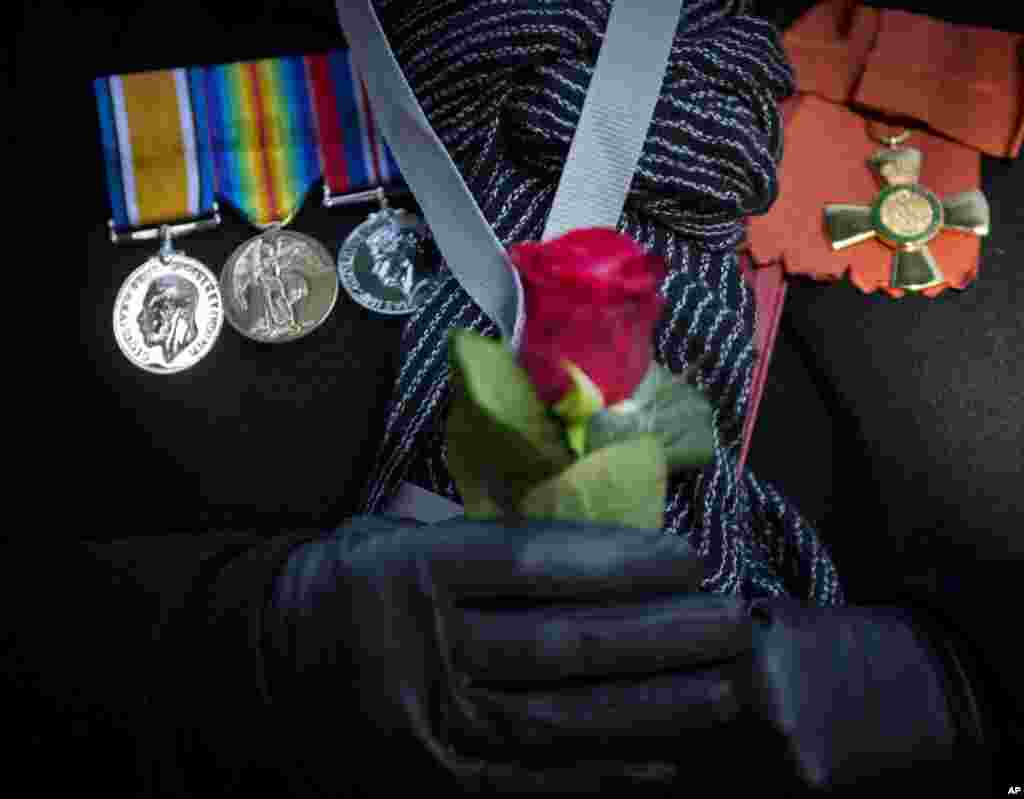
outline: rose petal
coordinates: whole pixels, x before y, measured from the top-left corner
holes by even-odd
[[[628,397],[643,378],[651,361],[653,328],[665,305],[658,290],[667,270],[663,258],[647,254],[632,238],[607,227],[571,231],[549,242],[521,242],[510,247],[510,259],[522,277],[527,308],[527,321],[519,357],[545,404],[558,402],[571,385],[561,365],[564,358],[573,361],[591,377],[611,405]]]

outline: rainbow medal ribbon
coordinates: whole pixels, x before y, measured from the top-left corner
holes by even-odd
[[[427,226],[415,213],[388,205],[387,195],[410,196],[390,149],[376,123],[365,82],[348,50],[336,50],[306,56],[318,132],[319,154],[324,181],[324,207],[331,207],[377,201],[379,208],[349,234],[341,246],[337,261],[338,277],[345,290],[360,305],[383,314],[399,315],[412,313],[422,304],[438,276],[424,266]]]
[[[219,195],[262,232],[238,246],[225,263],[220,280],[228,322],[241,334],[258,342],[276,343],[297,340],[321,326],[334,307],[339,290],[333,259],[324,247],[312,237],[286,229],[320,175],[315,121],[305,60],[301,55],[211,66],[204,71],[209,112],[209,125]]]
[[[208,145],[206,103],[201,69],[173,69],[96,78],[94,85],[112,216],[108,223],[113,244],[161,239],[160,251],[128,275],[116,297],[113,316],[114,337],[129,362],[153,374],[172,374],[192,367],[208,354],[220,336],[223,320],[223,302],[216,277],[204,264],[174,248],[171,239],[221,224],[215,197],[212,155]]]

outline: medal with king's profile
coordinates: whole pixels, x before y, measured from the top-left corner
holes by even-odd
[[[121,351],[135,365],[154,374],[170,374],[190,368],[207,355],[219,337],[224,317],[222,300],[216,276],[200,262],[177,251],[167,252],[152,257],[132,272],[121,286],[114,305],[113,322],[115,338]]]

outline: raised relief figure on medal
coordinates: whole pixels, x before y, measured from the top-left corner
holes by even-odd
[[[289,341],[302,337],[318,327],[333,309],[337,296],[337,280],[330,255],[317,240],[293,231],[285,231],[278,228],[243,243],[229,258],[222,273],[222,291],[227,299],[229,322],[243,335],[261,342]]]
[[[387,220],[368,235],[365,242],[371,264],[369,272],[384,288],[397,290],[404,302],[415,303],[415,298],[419,291],[431,282],[426,278],[415,279],[415,261],[419,244],[419,238],[415,229],[403,228],[398,219],[393,218]]]
[[[198,327],[196,320],[199,292],[195,284],[182,277],[174,275],[163,275],[153,280],[149,285],[136,321],[146,347],[161,347],[164,363],[171,364],[198,336]]]

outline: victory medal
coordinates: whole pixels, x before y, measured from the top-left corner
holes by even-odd
[[[227,260],[221,275],[221,290],[224,296],[227,318],[231,325],[244,336],[260,342],[284,342],[301,338],[319,327],[334,307],[338,292],[333,261],[325,248],[313,238],[297,232],[275,227],[241,244]]]
[[[307,65],[304,56],[287,56],[219,65],[207,69],[207,85],[212,109],[210,126],[220,192],[260,233],[238,246],[227,259],[219,278],[227,320],[241,335],[264,344],[290,342],[308,335],[325,321],[335,306],[338,290],[333,261],[326,249],[310,236],[287,229],[320,174],[315,119],[307,78]]]

